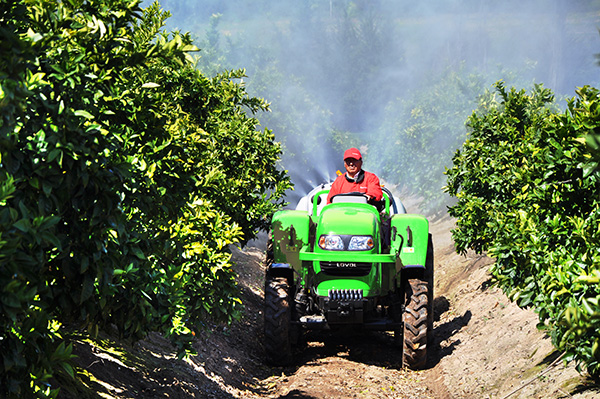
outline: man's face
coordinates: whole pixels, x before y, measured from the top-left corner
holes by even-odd
[[[352,177],[361,170],[362,162],[362,160],[358,160],[353,158],[346,158],[344,161],[345,168],[348,173],[349,176]]]

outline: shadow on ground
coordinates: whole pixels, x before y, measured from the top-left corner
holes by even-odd
[[[105,337],[96,343],[84,342],[75,342],[73,354],[77,356],[74,361],[79,379],[75,381],[63,381],[59,398],[70,399],[78,399],[108,397],[131,398],[153,398],[166,397],[178,399],[189,398],[205,398],[210,397],[226,399],[234,397],[225,391],[216,383],[200,373],[196,373],[185,361],[163,355],[167,353],[173,353],[173,349],[167,340],[156,334],[151,334],[147,339],[131,347],[124,344],[119,344]]]
[[[365,364],[394,369],[402,369],[402,348],[395,344],[392,332],[340,330],[342,331],[334,331],[306,331],[302,339],[302,343],[296,348],[295,355],[296,362],[290,366],[282,369],[286,375],[290,375],[304,365],[313,363],[318,360],[330,357],[338,357]],[[447,341],[462,328],[468,324],[471,318],[471,312],[467,311],[464,315],[456,317],[434,328],[432,345],[428,355],[427,369],[434,367],[442,358],[451,354],[460,341],[458,340],[443,348],[439,345],[443,342]],[[439,321],[442,314],[449,310],[449,301],[444,297],[437,297],[434,302],[434,320]]]
[[[442,343],[447,341],[469,323],[472,317],[471,311],[467,310],[463,315],[455,317],[434,328],[434,339],[432,349],[429,354],[427,368],[433,368],[439,363],[441,359],[452,354],[455,349],[462,341],[457,340],[448,345],[442,347]],[[434,321],[440,321],[442,315],[450,309],[449,301],[443,295],[434,299]]]

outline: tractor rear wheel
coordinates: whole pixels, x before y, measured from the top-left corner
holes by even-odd
[[[289,364],[292,359],[291,325],[292,303],[290,296],[290,287],[285,277],[275,277],[267,276],[265,286],[264,336],[265,338],[264,345],[268,364],[279,366],[284,366]]]
[[[404,324],[403,345],[403,361],[404,365],[412,369],[421,369],[425,367],[427,360],[427,348],[429,339],[431,335],[430,326],[430,313],[433,305],[429,303],[429,284],[421,279],[413,278],[406,279],[405,291],[406,295],[405,310],[403,317]]]

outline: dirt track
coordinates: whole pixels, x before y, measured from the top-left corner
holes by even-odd
[[[397,368],[399,352],[391,346],[391,337],[383,333],[349,336],[334,336],[316,332],[308,334],[307,345],[299,350],[294,365],[286,368],[271,368],[264,364],[261,344],[262,322],[263,249],[259,246],[233,251],[247,312],[243,319],[231,327],[213,326],[210,334],[198,338],[196,345],[199,355],[187,360],[176,360],[165,339],[156,335],[132,347],[123,346],[121,356],[82,344],[76,348],[80,364],[98,380],[89,383],[98,391],[116,398],[439,398],[591,398],[600,396],[600,390],[571,367],[565,367],[553,350],[549,339],[536,328],[537,318],[531,311],[518,309],[497,289],[490,286],[487,270],[492,260],[474,254],[464,257],[455,254],[450,236],[451,220],[445,219],[432,222],[435,251],[435,345],[426,370],[416,372]]]

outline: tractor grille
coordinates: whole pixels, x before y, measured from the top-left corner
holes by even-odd
[[[358,301],[363,300],[363,289],[329,289],[328,292],[328,297],[330,301]]]
[[[364,276],[370,273],[372,265],[372,263],[350,262],[320,262],[321,269],[325,274],[335,276]]]

